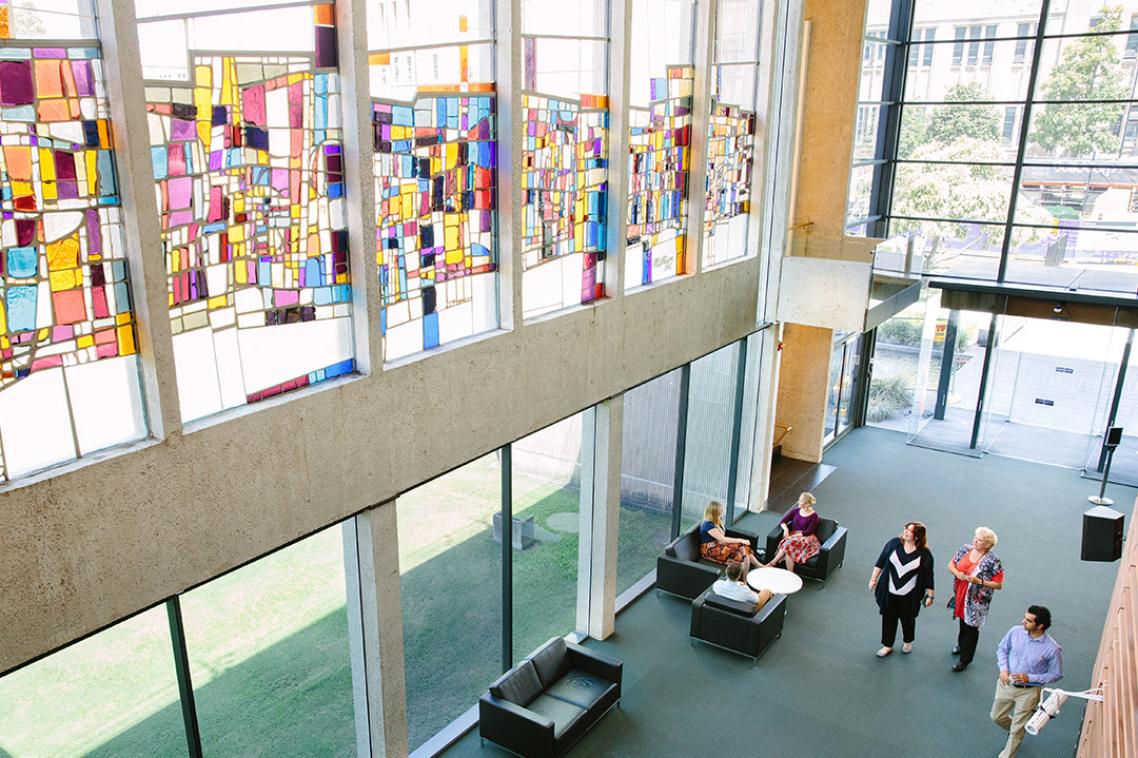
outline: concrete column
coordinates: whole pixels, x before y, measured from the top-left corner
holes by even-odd
[[[750,469],[738,473],[749,478],[747,510],[755,512],[765,510],[769,494],[770,475],[773,441],[776,433],[774,416],[777,408],[777,390],[779,382],[781,326],[773,326],[764,331],[760,336],[757,353],[752,360],[759,373],[758,395],[753,429],[744,432],[754,434],[754,445]]]
[[[619,529],[621,473],[621,451],[623,431],[623,395],[603,402],[586,411],[583,424],[577,629],[596,639],[605,639],[614,632]]]
[[[114,140],[126,252],[129,264],[132,306],[135,316],[140,363],[151,435],[161,440],[180,433],[182,428],[169,313],[166,262],[164,258],[151,158],[147,115],[134,0],[98,0],[97,6],[106,76],[105,83],[114,129]]]
[[[524,194],[521,185],[523,152],[522,147],[524,123],[520,107],[523,76],[521,57],[521,0],[496,0],[496,74],[498,165],[497,177],[498,223],[499,307],[501,329],[516,330],[523,327],[523,267],[522,251]]]
[[[343,158],[352,288],[354,338],[357,369],[365,375],[382,371],[383,354],[379,324],[382,305],[376,249],[376,212],[373,143],[365,0],[340,0],[336,4],[336,19],[343,122]]]
[[[358,753],[361,758],[399,758],[408,754],[408,739],[403,652],[403,638],[396,505],[392,499],[345,521],[342,526],[347,590],[347,603]]]
[[[625,257],[627,253],[629,124],[632,10],[632,0],[610,0],[609,86],[609,106],[610,112],[607,208],[607,248],[604,274],[606,297],[619,302],[623,298],[625,287]]]
[[[698,274],[702,269],[706,207],[706,190],[709,123],[711,108],[710,86],[717,12],[717,0],[701,0],[696,3],[695,44],[693,53],[694,75],[694,84],[691,119],[690,146],[691,163],[689,169],[687,220],[687,237],[685,251],[685,274]]]

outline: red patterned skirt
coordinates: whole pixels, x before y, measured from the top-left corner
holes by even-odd
[[[820,552],[820,542],[815,535],[804,536],[800,535],[783,538],[779,544],[779,550],[783,550],[794,563],[805,563]]]
[[[745,563],[751,552],[750,545],[741,543],[731,543],[709,542],[700,544],[700,554],[705,559],[724,564],[734,562]]]

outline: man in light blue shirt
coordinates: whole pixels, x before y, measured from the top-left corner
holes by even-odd
[[[1017,753],[1025,732],[1025,728],[1040,700],[1042,686],[1058,681],[1062,676],[1061,646],[1045,631],[1051,626],[1051,613],[1046,607],[1031,605],[1024,616],[1022,625],[1011,628],[997,646],[997,657],[1000,673],[991,714],[992,721],[1010,733],[1007,742],[999,758],[1013,758]]]

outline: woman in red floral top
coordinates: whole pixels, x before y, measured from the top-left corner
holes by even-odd
[[[960,547],[947,567],[955,578],[954,591],[947,605],[959,625],[957,645],[952,652],[959,655],[959,660],[951,669],[957,672],[963,671],[973,659],[978,642],[979,628],[985,622],[994,591],[1003,588],[1004,572],[1001,561],[992,550],[997,543],[997,536],[991,529],[980,527],[975,530],[973,542]]]

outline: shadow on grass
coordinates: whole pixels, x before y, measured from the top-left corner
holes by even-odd
[[[345,611],[343,607],[225,671],[194,691],[205,755],[279,756],[352,755],[356,752],[350,659]],[[411,748],[417,747],[473,705],[502,670],[501,548],[488,527],[405,573],[401,577],[408,726]],[[514,660],[520,659],[546,640],[575,628],[579,535],[549,527],[550,515],[579,512],[579,490],[562,486],[514,514],[521,518],[533,517],[543,540],[513,555]],[[186,751],[180,704],[173,703],[88,753],[100,757],[131,755],[180,755]],[[621,518],[619,577],[630,585],[650,570],[670,530],[670,516],[649,509],[623,508]],[[558,526],[576,525],[575,520],[560,519]]]

